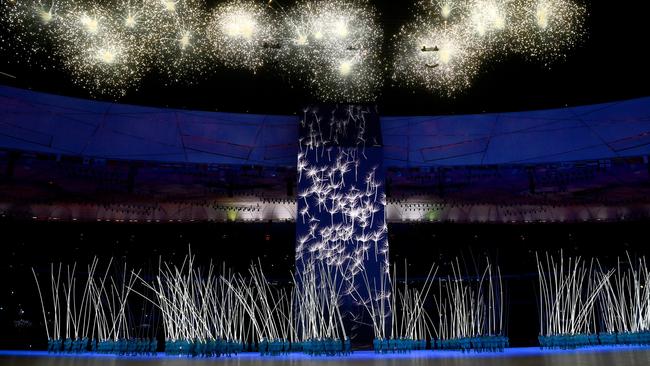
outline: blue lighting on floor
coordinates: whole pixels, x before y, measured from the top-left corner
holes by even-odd
[[[637,350],[650,350],[650,346],[598,346],[582,348],[575,350],[543,350],[538,347],[514,348],[507,349],[503,352],[464,353],[459,351],[447,351],[433,350],[414,351],[403,354],[377,354],[373,351],[357,351],[349,356],[337,356],[331,357],[323,356],[317,357],[299,353],[280,356],[261,356],[257,353],[252,352],[229,356],[214,358],[209,359],[214,361],[231,359],[254,360],[359,360],[390,359],[433,359],[456,358],[497,358],[541,356],[562,354],[601,353]],[[0,350],[0,357],[60,358],[84,358],[129,359],[133,360],[144,359],[193,359],[180,356],[167,356],[163,353],[159,353],[157,357],[143,356],[121,356],[91,353],[77,354],[53,354],[43,351]],[[202,358],[194,358],[199,360]]]

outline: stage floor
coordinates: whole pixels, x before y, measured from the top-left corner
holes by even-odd
[[[133,366],[154,366],[158,365],[173,366],[198,366],[219,363],[226,365],[249,366],[309,365],[314,366],[329,366],[338,365],[361,366],[365,365],[410,366],[438,365],[445,366],[542,366],[643,366],[650,365],[650,347],[598,347],[569,351],[543,351],[538,348],[513,348],[501,353],[466,354],[450,351],[419,351],[397,355],[377,355],[371,351],[359,351],[348,357],[312,357],[300,354],[277,357],[262,357],[253,353],[241,354],[235,357],[225,357],[205,359],[191,359],[165,356],[151,357],[119,357],[104,355],[82,355],[78,356],[66,355],[52,356],[45,352],[21,351],[0,351],[0,365],[25,366],[114,366],[118,364]]]

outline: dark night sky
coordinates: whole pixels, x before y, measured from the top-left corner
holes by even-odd
[[[587,21],[588,35],[582,44],[570,53],[567,61],[555,64],[550,71],[538,64],[526,62],[517,57],[485,65],[481,74],[469,90],[452,98],[433,92],[404,88],[387,79],[377,102],[383,115],[452,114],[509,111],[549,108],[602,102],[650,95],[650,77],[646,59],[648,29],[644,17],[643,1],[624,0],[618,2],[588,1],[590,15]],[[148,77],[138,91],[132,91],[120,101],[126,103],[221,111],[290,114],[314,102],[300,85],[270,71],[263,70],[254,75],[248,72],[221,69],[196,86],[161,86],[155,74]],[[42,71],[13,63],[1,56],[0,70],[18,76],[15,80],[0,76],[1,83],[61,94],[86,97],[88,93],[70,83],[64,72]],[[413,0],[383,0],[374,2],[381,15],[385,38],[384,54],[389,55],[390,39],[400,26],[408,21],[414,4]]]

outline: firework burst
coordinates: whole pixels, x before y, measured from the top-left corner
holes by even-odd
[[[147,42],[151,50],[152,62],[157,71],[163,75],[163,80],[168,83],[187,83],[191,84],[200,81],[210,69],[209,46],[206,31],[208,19],[208,14],[205,2],[201,0],[146,0],[145,9],[150,38]]]
[[[274,20],[269,14],[269,8],[258,2],[245,1],[238,1],[221,4],[214,9],[208,27],[208,35],[215,58],[230,68],[243,68],[254,70],[263,66],[277,55],[277,49],[281,46],[277,38],[278,30]]]
[[[0,21],[4,24],[6,31],[0,34],[0,50],[9,54],[17,59],[29,64],[37,64],[44,69],[53,66],[48,63],[35,63],[35,56],[43,55],[50,61],[52,57],[52,48],[51,41],[60,18],[60,7],[58,2],[50,1],[32,0],[34,1],[3,1],[0,5]]]
[[[484,51],[482,43],[474,36],[472,31],[462,23],[453,23],[443,20],[437,22],[436,26],[431,26],[430,17],[423,15],[414,22],[402,28],[396,37],[395,50],[396,57],[393,78],[401,81],[411,87],[423,87],[430,90],[438,90],[448,94],[452,94],[470,86],[472,80],[480,70],[481,56]],[[452,17],[447,7],[446,10],[437,13],[441,19]],[[436,6],[435,10],[440,10],[444,8]]]
[[[92,2],[73,0],[24,0],[3,2],[0,11],[7,31],[3,32],[0,47],[17,60],[44,68],[62,65],[71,72],[72,80],[95,95],[121,96],[138,87],[143,76],[153,73],[164,83],[192,83],[205,79],[207,73],[220,66],[255,71],[263,67],[299,81],[319,99],[326,101],[366,102],[375,100],[383,83],[382,32],[375,9],[365,0],[302,0],[287,10],[274,2],[267,4],[252,0],[234,0],[219,4],[210,12],[203,0],[103,0]],[[402,27],[395,37],[393,51],[393,77],[407,85],[421,87],[451,95],[469,87],[486,59],[498,60],[510,53],[517,53],[530,60],[539,60],[546,65],[565,56],[584,36],[585,7],[571,0],[419,0],[412,21]]]
[[[318,2],[314,1],[299,3],[296,7],[285,13],[282,40],[283,47],[280,63],[282,69],[296,76],[312,88],[317,96],[327,101],[346,100],[352,102],[374,100],[382,83],[380,52],[382,32],[377,22],[375,11],[364,1],[333,0]]]
[[[568,51],[576,46],[587,35],[584,21],[587,15],[587,9],[584,5],[568,0],[520,0],[515,4],[519,10],[517,21],[519,33],[512,38],[511,47],[517,52],[532,60],[539,60],[548,65],[553,61],[565,59]]]
[[[515,11],[508,0],[473,0],[467,6],[468,12],[466,21],[474,36],[479,38],[484,42],[490,44],[497,44],[504,41],[508,34],[508,31],[512,29],[512,12]]]
[[[443,94],[452,95],[471,86],[473,78],[480,73],[481,65],[488,60],[499,60],[512,53],[519,54],[530,60],[539,60],[546,64],[566,56],[566,52],[577,44],[584,34],[583,20],[586,14],[584,7],[569,0],[436,0],[418,2],[413,21],[402,27],[394,41],[394,78],[409,86],[423,87]]]
[[[115,96],[122,96],[130,89],[137,87],[145,69],[140,61],[145,50],[138,41],[138,37],[130,31],[120,17],[106,4],[74,5],[66,9],[58,24],[54,38],[55,53],[60,57],[76,83],[90,90],[92,94]]]

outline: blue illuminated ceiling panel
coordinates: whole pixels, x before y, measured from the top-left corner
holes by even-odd
[[[386,166],[453,166],[544,163],[602,159],[650,154],[650,97],[632,100],[588,106],[538,111],[438,117],[382,117],[382,126]]]
[[[297,147],[297,117],[283,116],[201,112],[134,106],[70,98],[5,87],[0,87],[0,148],[108,159],[140,160],[144,161],[285,166],[294,166]]]
[[[235,164],[275,166],[295,166],[298,149],[297,116],[259,115],[192,111],[135,106],[71,98],[0,86],[0,148],[6,149],[97,158],[179,163]],[[588,106],[525,112],[451,116],[381,117],[385,167],[430,166],[451,166],[550,163],[650,155],[650,97]]]

